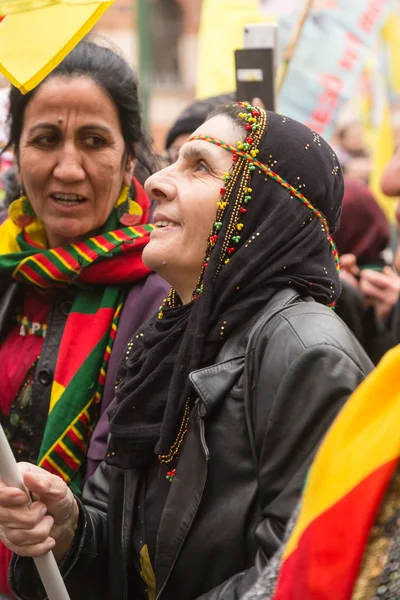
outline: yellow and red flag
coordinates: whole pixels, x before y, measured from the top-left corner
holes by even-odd
[[[15,86],[19,88],[22,93],[28,92],[41,82],[64,58],[91,29],[100,17],[115,0],[0,0],[0,72]]]
[[[356,390],[335,421],[322,444],[310,471],[298,520],[285,549],[277,585],[273,600],[349,600],[352,596],[372,526],[376,519],[382,501],[398,464],[400,455],[400,391],[398,374],[400,365],[400,345],[386,355],[377,368]]]

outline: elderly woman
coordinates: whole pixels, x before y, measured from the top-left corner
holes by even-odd
[[[98,419],[113,398],[117,364],[127,342],[137,328],[156,311],[166,291],[166,284],[143,264],[141,256],[152,226],[139,224],[148,222],[149,201],[140,185],[132,179],[137,146],[144,141],[134,74],[124,60],[109,49],[83,41],[38,88],[24,96],[15,87],[10,94],[10,145],[15,151],[22,196],[10,205],[8,217],[0,224],[0,370],[1,374],[0,419],[16,458],[37,464],[61,477],[79,495],[87,467],[91,473],[105,455],[107,422],[97,430],[88,454],[89,439]],[[6,588],[6,570],[0,568],[0,592]],[[0,549],[0,564],[7,563],[4,548]]]
[[[0,538],[21,557],[37,556],[52,548],[60,563],[72,599],[160,598],[164,600],[234,599],[249,589],[261,569],[280,544],[287,521],[297,501],[316,446],[343,403],[371,369],[371,363],[349,330],[330,308],[340,292],[336,254],[329,231],[337,227],[343,191],[342,175],[334,152],[317,134],[296,122],[246,104],[225,106],[200,127],[181,149],[177,162],[147,180],[147,190],[157,203],[154,229],[143,260],[173,285],[156,318],[148,321],[129,342],[118,376],[107,458],[88,482],[81,503],[62,480],[31,465],[21,465],[25,483],[36,499],[28,512],[25,493],[2,484],[0,488]],[[16,557],[11,571],[14,593],[21,599],[44,597],[30,559]]]

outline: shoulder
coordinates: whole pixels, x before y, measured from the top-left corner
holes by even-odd
[[[365,352],[351,331],[332,309],[312,301],[300,300],[279,308],[272,318],[255,326],[254,345],[258,349],[263,348],[265,352],[276,357],[285,357],[285,362],[289,363],[305,353],[314,357],[325,356],[329,354],[346,356],[364,372],[369,372],[372,366]]]
[[[161,303],[166,296],[170,287],[168,283],[155,273],[151,273],[147,277],[137,281],[130,288],[125,299],[120,321],[120,329],[128,332],[128,335],[132,334],[146,321],[155,315]]]

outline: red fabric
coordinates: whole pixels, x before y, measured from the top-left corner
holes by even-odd
[[[381,264],[380,253],[389,245],[390,235],[389,223],[383,211],[368,187],[361,182],[345,177],[343,205],[339,228],[333,237],[337,247],[339,254],[354,253],[359,265],[372,264]]]
[[[374,520],[397,464],[397,458],[383,465],[368,476],[362,482],[310,523],[299,539],[297,548],[283,562],[273,600],[349,600],[359,571],[362,558]]]
[[[42,350],[43,338],[33,335],[20,336],[20,324],[16,323],[13,328],[0,346],[0,377],[2,382],[0,398],[0,411],[2,415],[7,416],[19,389],[23,382],[27,372]],[[31,321],[46,325],[49,311],[49,292],[42,293],[32,287],[25,298],[23,314]],[[10,594],[8,583],[8,569],[12,553],[6,547],[0,543],[0,593]]]
[[[12,552],[6,548],[0,541],[0,593],[4,593],[10,595],[10,591],[8,583],[8,568],[11,560]]]
[[[7,416],[18,391],[23,382],[27,372],[40,353],[43,342],[43,338],[35,335],[28,335],[24,336],[20,335],[20,325],[16,322],[13,328],[6,337],[4,341],[0,346],[0,379],[2,383],[1,387],[0,402],[0,411],[2,415]],[[25,295],[23,315],[27,317],[31,322],[36,322],[43,325],[47,323],[49,308],[49,296],[48,292],[43,293],[31,287],[28,294]]]

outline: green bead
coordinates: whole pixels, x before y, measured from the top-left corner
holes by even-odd
[[[219,230],[222,226],[222,222],[215,222],[214,225],[217,230]]]
[[[233,235],[232,240],[234,243],[238,243],[240,240],[240,236],[234,236]]]
[[[246,204],[251,200],[251,196],[245,196],[244,199],[244,203],[246,203]]]
[[[249,166],[249,170],[252,171],[254,171],[256,167],[255,166],[254,164],[250,164]]]

